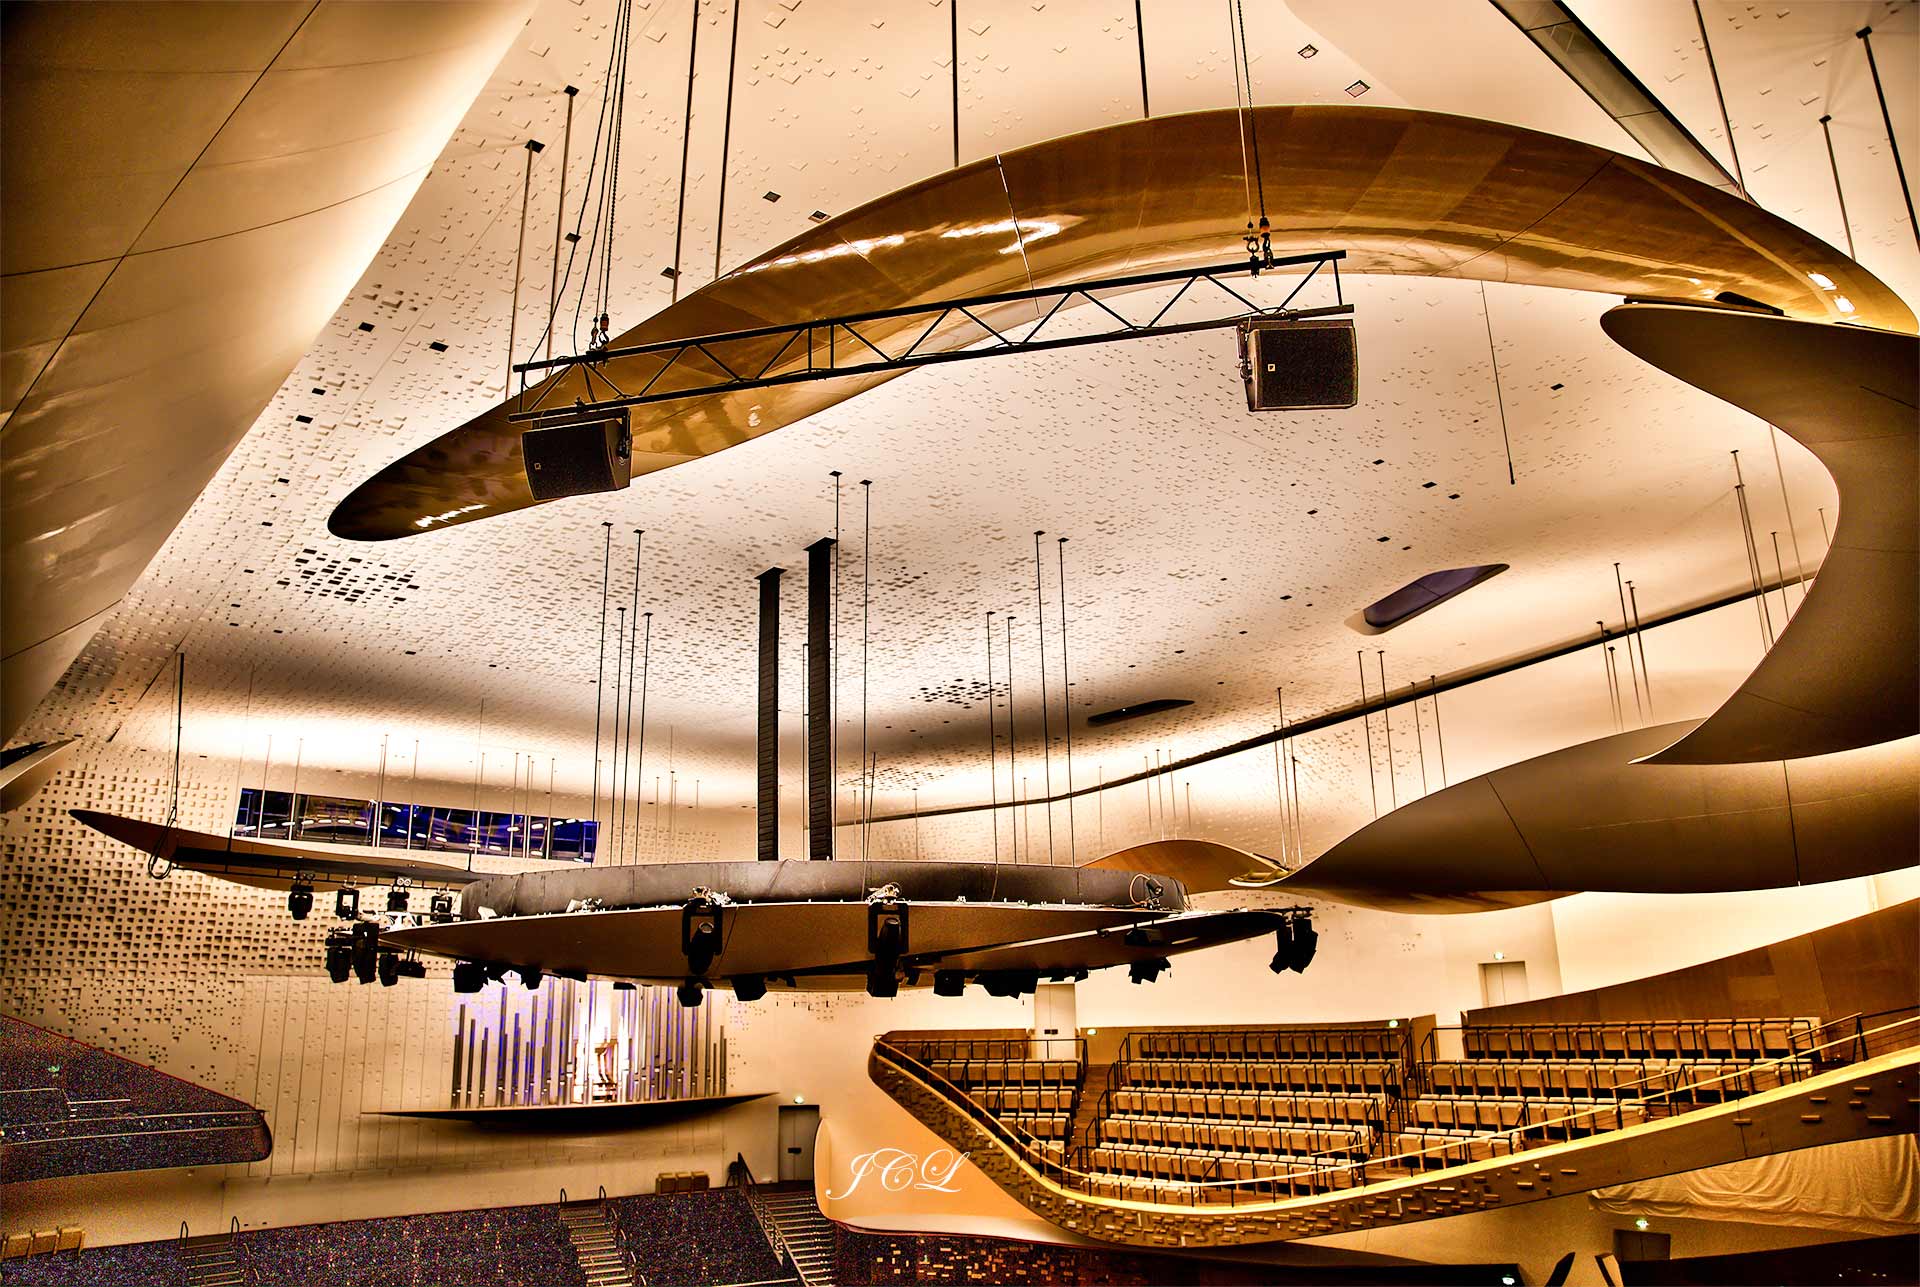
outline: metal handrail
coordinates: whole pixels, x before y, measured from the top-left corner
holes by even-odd
[[[1670,1098],[1681,1090],[1696,1091],[1716,1085],[1745,1082],[1748,1094],[1754,1093],[1753,1073],[1770,1067],[1798,1082],[1814,1054],[1844,1045],[1866,1053],[1861,1058],[1920,1043],[1919,1016],[1866,1030],[1777,1059],[1759,1062],[1732,1073],[1657,1089],[1652,1095],[1581,1109],[1501,1131],[1476,1132],[1479,1138],[1508,1140],[1510,1152],[1526,1151],[1511,1146],[1531,1131],[1543,1134],[1530,1148],[1557,1142],[1544,1137],[1549,1130],[1602,1119],[1611,1108],[1617,1130],[1627,1104],[1645,1105]],[[1112,1183],[1113,1178],[1083,1171],[1049,1157],[1018,1137],[1027,1133],[1002,1123],[963,1089],[884,1038],[876,1040],[876,1050],[943,1096],[1041,1177],[1062,1189],[1098,1200],[1106,1198],[1095,1186]],[[1339,1176],[1367,1183],[1367,1170],[1396,1165],[1409,1170],[1425,1169],[1405,1165],[1409,1160],[1439,1157],[1444,1165],[1463,1140],[1387,1156],[1355,1159],[1325,1168],[1289,1169],[1255,1177],[1224,1181],[1159,1180],[1150,1185],[1155,1203],[1163,1203],[1162,1192],[1173,1191],[1187,1195],[1184,1205],[1200,1205],[1202,1191],[1224,1192],[1226,1205],[1237,1205],[1243,1192],[1269,1198],[1279,1183],[1322,1174],[1330,1181]],[[1892,1035],[1899,1029],[1907,1029],[1905,1040],[1895,1040]]]

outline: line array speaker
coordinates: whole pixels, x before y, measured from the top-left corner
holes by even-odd
[[[627,487],[631,480],[631,446],[627,413],[624,409],[525,432],[520,439],[530,492],[538,502],[579,495],[616,491]]]
[[[1240,360],[1250,411],[1350,408],[1357,404],[1358,365],[1356,332],[1351,319],[1313,319],[1251,318],[1239,326]]]

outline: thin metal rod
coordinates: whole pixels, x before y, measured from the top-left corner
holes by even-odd
[[[1612,663],[1612,650],[1608,643],[1608,634],[1603,620],[1596,622],[1599,633],[1600,651],[1607,688],[1610,713],[1615,724],[1616,732],[1624,731],[1618,703],[1617,680]]]
[[[596,716],[593,758],[593,787],[590,810],[595,834],[595,851],[598,852],[599,797],[601,729],[604,689],[604,648],[610,572],[611,522],[602,522],[605,533],[605,549],[603,555],[603,581],[600,620],[600,636],[596,680]]]
[[[1148,88],[1147,62],[1144,37],[1144,28],[1141,0],[1135,0],[1136,34],[1138,48],[1143,120],[1151,118]]]
[[[952,122],[952,145],[953,167],[957,169],[960,164],[960,92],[959,88],[960,66],[958,54],[958,0],[947,0],[950,18],[950,51]]]
[[[1284,727],[1284,722],[1277,722],[1274,726],[1276,736],[1272,744],[1277,808],[1281,830],[1281,847],[1282,865],[1287,867],[1290,854],[1290,835],[1291,825],[1281,757],[1284,738],[1280,735]],[[1284,706],[1280,688],[1276,688],[1276,696],[1283,713]]]
[[[840,604],[841,498],[841,471],[834,470],[830,472],[834,490],[834,541],[831,574],[832,586],[829,709],[829,722],[831,807],[829,817],[830,834],[833,838],[831,856],[837,856],[837,839],[840,822],[839,802],[841,795],[838,748],[840,730],[839,711],[839,681],[842,659],[839,643]]]
[[[507,368],[503,396],[512,397],[512,382],[515,366],[515,348],[517,341],[517,321],[524,254],[526,228],[530,199],[531,168],[534,155],[542,147],[536,140],[528,139],[525,144],[526,156],[523,183],[523,195],[509,317],[509,341],[507,349]]]
[[[1644,724],[1646,717],[1642,705],[1639,676],[1634,667],[1631,638],[1628,642],[1628,655],[1630,675],[1633,685],[1636,707],[1636,721]],[[1621,578],[1620,563],[1616,561],[1613,565],[1616,576],[1616,587],[1623,618],[1623,634],[1630,630],[1630,621],[1624,584]]]
[[[628,808],[627,804],[633,755],[633,716],[634,694],[633,672],[635,661],[631,637],[629,643],[625,731],[626,747],[620,779],[621,820],[620,826],[624,835]],[[632,614],[629,619],[629,630],[637,632],[640,623],[638,601],[643,542],[643,529],[633,529],[636,539],[634,572],[632,594]],[[629,854],[638,852],[639,810],[636,798],[632,811],[634,824],[634,848]]]
[[[1651,691],[1650,671],[1647,662],[1644,647],[1644,632],[1640,626],[1640,620],[1637,608],[1637,595],[1633,583],[1630,579],[1626,584],[1632,610],[1633,628],[1633,637],[1629,645],[1637,643],[1640,655],[1640,672],[1646,691],[1647,717],[1650,722],[1656,718]]]
[[[1730,451],[1736,472],[1736,497],[1751,570],[1752,586],[1757,593],[1764,582],[1764,573],[1759,557],[1753,521],[1744,486],[1743,473],[1736,450]],[[1763,594],[1758,594],[1758,600],[1762,622],[1763,639],[1767,647],[1771,648],[1775,635],[1771,622],[1770,609]]]
[[[1444,754],[1444,741],[1441,726],[1438,698],[1437,677],[1430,674],[1430,694],[1434,709],[1436,728],[1436,738],[1439,751],[1443,788],[1447,785],[1447,772]]]
[[[635,824],[637,849],[639,825],[639,794],[644,788],[644,754],[646,743],[647,698],[649,690],[651,616],[654,614],[650,611],[643,614],[643,651],[641,671],[641,689],[638,761],[636,767]],[[670,862],[674,855],[668,854],[667,858]],[[657,810],[656,806],[656,831],[657,827]]]
[[[992,610],[986,613],[987,702],[989,745],[990,816],[992,828],[993,851],[995,864],[999,862],[997,783],[996,721],[994,716],[995,686],[993,676],[993,653]]]
[[[1819,119],[1822,127],[1836,196],[1848,248],[1849,258],[1857,258],[1851,226],[1846,206],[1843,189],[1837,167],[1837,161],[1830,129],[1831,115],[1823,114]]]
[[[1746,195],[1744,180],[1736,144],[1733,138],[1726,102],[1699,1],[1693,0],[1693,7],[1723,124],[1723,128],[1735,171],[1735,177],[1740,187],[1742,195]]]
[[[1886,134],[1908,215],[1910,231],[1915,238],[1916,246],[1920,248],[1920,225],[1915,222],[1915,211],[1911,191],[1907,181],[1885,94],[1870,40],[1872,29],[1869,25],[1856,32],[1865,49],[1876,94],[1881,111]]]
[[[617,604],[615,685],[614,696],[614,727],[609,782],[609,806],[608,821],[613,833],[612,842],[612,854],[614,865],[620,864],[622,836],[616,815],[615,798],[621,767],[619,729],[626,636],[626,606]]]
[[[1825,548],[1822,563],[1831,550],[1831,539],[1825,516],[1824,507],[1816,509],[1820,518],[1823,536],[1823,544]]]
[[[1797,528],[1794,522],[1778,444],[1779,433],[1776,427],[1769,422],[1769,436],[1776,467],[1776,474],[1781,493],[1784,511],[1797,564],[1797,580],[1802,592],[1803,602],[1807,592],[1805,583],[1804,564],[1797,538]],[[1783,603],[1785,597],[1783,586]]]
[[[727,182],[727,168],[730,151],[730,133],[735,81],[740,12],[744,0],[733,0],[731,31],[725,105],[723,119],[723,135],[719,174],[714,257],[714,276],[716,280],[721,276],[722,248],[724,236]]]
[[[562,159],[559,174],[559,187],[556,206],[556,227],[550,275],[549,316],[546,328],[545,357],[551,360],[554,324],[560,306],[558,292],[558,267],[560,250],[564,237],[564,214],[575,101],[579,90],[570,84],[565,87],[566,104]]]
[[[1390,806],[1397,810],[1397,771],[1393,755],[1391,736],[1390,708],[1382,708],[1383,720],[1385,727],[1385,740],[1388,763],[1390,790]],[[1387,680],[1384,671],[1384,650],[1377,650],[1381,693],[1384,698],[1388,690]]]
[[[1038,614],[1037,629],[1040,655],[1039,668],[1042,706],[1043,742],[1043,783],[1047,801],[1046,810],[1049,865],[1055,862],[1053,823],[1053,794],[1051,786],[1050,767],[1051,733],[1044,640],[1044,601],[1040,539],[1044,531],[1035,530],[1035,544],[1036,602]]]
[[[184,706],[184,651],[176,651],[176,707],[174,763],[171,784],[171,795],[167,824],[170,828],[177,818],[181,772]],[[250,674],[249,687],[249,701],[252,681]]]
[[[1014,617],[1010,615],[1004,618],[1005,632],[1005,655],[1008,695],[1009,762],[1010,804],[1015,806],[1009,811],[1013,827],[1011,841],[1014,863],[1020,862],[1019,824],[1020,815],[1017,805],[1017,740],[1012,643]]]
[[[864,516],[863,520],[862,627],[861,753],[862,758],[861,849],[863,863],[869,858],[869,832],[867,820],[870,815],[873,784],[869,746],[868,692],[869,688],[871,526],[871,480],[863,478]]]
[[[1063,705],[1063,727],[1066,757],[1069,853],[1070,865],[1078,867],[1075,833],[1072,736],[1071,683],[1068,652],[1068,630],[1064,559],[1064,547],[1069,538],[1057,537],[1057,551],[1059,566],[1059,593]]]
[[[686,97],[683,118],[683,140],[672,267],[673,273],[670,282],[670,301],[677,302],[681,272],[692,114],[698,38],[700,0],[693,0],[692,5],[690,42]]]
[[[1420,709],[1418,699],[1416,694],[1413,704],[1416,727],[1416,740],[1419,751],[1419,760],[1421,772],[1422,790],[1423,799],[1429,792],[1426,762],[1424,754],[1424,735],[1420,720]],[[1410,690],[1416,686],[1410,683]]]
[[[1785,581],[1777,530],[1770,530],[1770,537],[1776,558],[1776,578],[1779,583],[1783,602],[1783,619],[1790,621],[1790,605],[1787,598]]]
[[[1485,326],[1489,347],[1490,362],[1496,394],[1496,402],[1502,429],[1503,445],[1508,465],[1510,485],[1517,485],[1506,416],[1504,409],[1504,400],[1497,357],[1491,325],[1490,309],[1487,298],[1484,281],[1480,286]]]
[[[1378,818],[1377,786],[1370,728],[1370,715],[1363,714],[1363,726],[1369,771],[1370,792],[1374,818]],[[1359,670],[1362,708],[1366,708],[1367,700],[1364,667],[1364,650],[1356,650],[1356,659]]]

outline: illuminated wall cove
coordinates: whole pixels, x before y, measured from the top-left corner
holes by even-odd
[[[107,6],[49,1],[5,12],[1,526],[0,1257],[8,1283],[784,1284],[1895,1282],[1920,1258],[1920,385],[1920,250],[1908,177],[1920,16],[1915,7],[1342,2],[763,3],[749,0]]]

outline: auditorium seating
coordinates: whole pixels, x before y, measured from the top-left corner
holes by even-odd
[[[1817,1017],[1473,1024],[1457,1030],[1457,1057],[1435,1058],[1431,1033],[1416,1053],[1410,1022],[1219,1029],[1137,1029],[1123,1034],[1103,1084],[1069,1065],[1034,1059],[1027,1036],[902,1033],[886,1039],[990,1111],[1042,1138],[1096,1194],[1145,1200],[1190,1201],[1213,1185],[1272,1198],[1314,1193],[1511,1154],[1614,1130],[1789,1084],[1815,1070],[1823,1028]],[[1076,1096],[1075,1079],[1098,1090]],[[1052,1146],[1071,1131],[1064,1155]]]
[[[768,1241],[744,1196],[738,1188],[727,1187],[703,1191],[616,1198],[607,1203],[609,1214],[621,1230],[647,1282],[655,1287],[701,1284],[751,1283],[791,1277],[774,1256]]]

